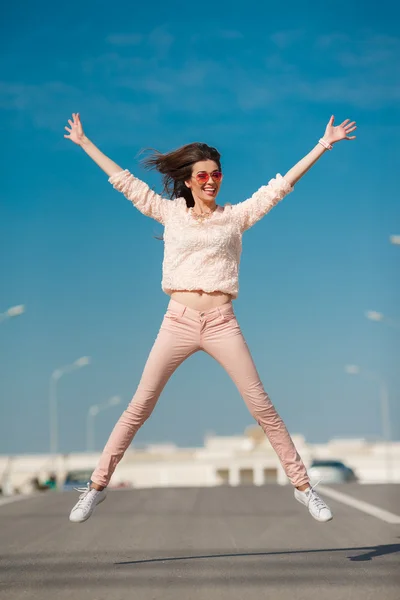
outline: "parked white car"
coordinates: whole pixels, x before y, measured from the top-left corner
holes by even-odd
[[[312,485],[321,480],[321,483],[326,484],[335,484],[353,482],[357,481],[356,475],[352,469],[344,464],[342,461],[334,460],[320,460],[314,459],[308,471]]]

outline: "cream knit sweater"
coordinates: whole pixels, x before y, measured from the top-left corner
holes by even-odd
[[[168,294],[178,290],[201,290],[205,292],[219,291],[230,295],[235,299],[238,294],[238,278],[243,232],[251,227],[259,220],[287,194],[293,190],[290,184],[279,174],[266,185],[261,187],[249,200],[233,205],[219,206],[211,217],[201,222],[197,220],[188,212],[185,199],[181,198],[172,201],[161,197],[149,188],[147,184],[134,177],[127,169],[109,177],[109,182],[129,199],[139,211],[164,225],[164,252],[162,286],[163,291]]]

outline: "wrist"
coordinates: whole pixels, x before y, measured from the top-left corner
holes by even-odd
[[[327,143],[330,145],[332,145],[336,142],[332,140],[328,135],[323,135],[321,139],[322,139]]]
[[[85,150],[87,148],[91,145],[91,141],[84,135],[80,143],[81,148]]]
[[[328,138],[324,136],[318,140],[318,144],[319,144],[325,148],[325,150],[332,150],[333,146],[333,142],[329,141],[329,138]]]

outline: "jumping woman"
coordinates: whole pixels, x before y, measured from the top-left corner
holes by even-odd
[[[182,362],[200,349],[218,361],[231,377],[252,415],[266,434],[294,488],[294,497],[307,508],[316,521],[327,522],[333,518],[330,509],[311,486],[306,469],[283,422],[265,391],[234,313],[232,302],[238,295],[238,275],[243,233],[266,215],[293,187],[327,150],[339,141],[356,139],[349,134],[357,128],[349,119],[334,127],[334,116],[330,118],[323,136],[311,151],[282,177],[279,173],[250,198],[238,204],[221,206],[216,203],[223,179],[220,155],[216,149],[203,143],[192,143],[165,154],[156,152],[145,159],[143,164],[162,173],[166,199],[155,193],[143,182],[108,158],[85,136],[79,114],[72,115],[65,137],[81,147],[109,177],[109,182],[141,212],[164,225],[164,251],[162,288],[170,300],[157,337],[147,361],[135,395],[115,426],[89,482],[70,514],[70,521],[77,523],[86,521],[106,496],[106,489],[113,473],[138,430],[150,416],[167,381]]]

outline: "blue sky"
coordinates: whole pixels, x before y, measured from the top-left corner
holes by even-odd
[[[56,7],[51,2],[9,4],[2,26],[0,101],[3,154],[0,226],[0,313],[15,304],[26,304],[26,314],[0,323],[0,453],[48,451],[48,381],[53,370],[89,354],[93,364],[63,377],[58,384],[61,451],[84,450],[87,409],[118,393],[126,405],[133,394],[169,300],[160,289],[163,244],[152,237],[162,232],[159,225],[136,212],[107,182],[106,177],[81,150],[63,138],[65,125],[72,112],[80,112],[87,135],[118,163],[160,190],[158,174],[144,172],[138,165],[138,152],[147,146],[166,151],[192,141],[204,141],[220,149],[225,177],[219,203],[242,201],[278,172],[283,174],[315,145],[332,113],[338,123],[347,117],[358,121],[357,141],[337,144],[297,185],[294,192],[244,236],[239,296],[234,307],[264,384],[292,433],[302,433],[312,442],[351,436],[374,438],[380,435],[379,389],[368,377],[345,375],[344,364],[355,363],[380,375],[389,385],[393,436],[400,439],[400,331],[366,320],[364,310],[373,309],[400,321],[399,247],[389,244],[389,235],[400,233],[398,182],[400,72],[399,8],[391,2],[372,3],[316,2],[301,4],[290,0],[283,6],[255,2],[181,5],[173,2],[133,3],[70,2]],[[187,361],[170,380],[153,415],[137,435],[135,444],[172,441],[180,445],[200,445],[206,432],[228,435],[242,432],[252,420],[229,377],[207,356],[199,353]],[[122,408],[116,406],[96,417],[96,443],[100,449]]]

